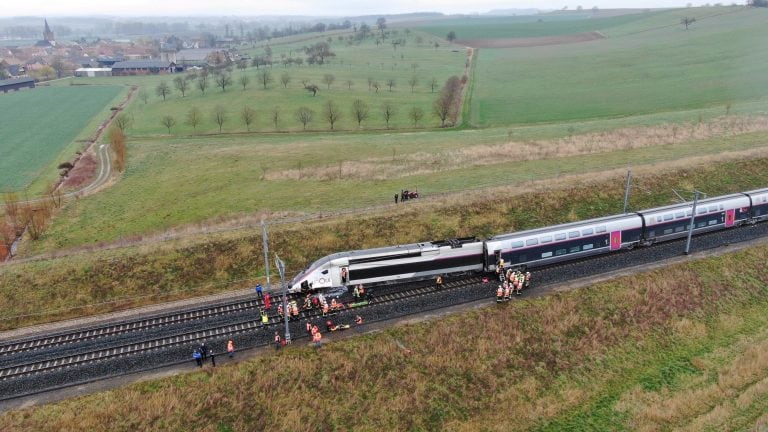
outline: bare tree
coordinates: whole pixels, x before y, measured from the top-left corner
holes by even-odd
[[[415,86],[418,84],[418,79],[415,75],[411,77],[408,82],[411,88],[411,91],[413,94]]]
[[[203,93],[201,94],[205,94],[205,90],[208,88],[209,84],[208,78],[209,76],[207,72],[203,71],[197,80],[197,85],[198,89]]]
[[[147,104],[149,99],[149,95],[147,91],[144,89],[143,89],[139,91],[138,95],[139,99],[143,101],[145,105],[146,104]]]
[[[351,86],[352,87],[354,83],[351,79],[347,79],[349,80],[346,80],[346,84],[348,85],[348,90],[351,90]]]
[[[389,90],[391,93],[394,86],[395,88],[396,83],[395,79],[388,79],[386,83],[386,84],[389,88]]]
[[[185,97],[185,94],[189,87],[189,82],[188,82],[186,77],[177,76],[173,81],[175,86],[179,91],[182,95],[182,97]]]
[[[688,30],[689,25],[695,22],[696,21],[695,17],[685,17],[681,19],[681,23],[685,28],[685,30]]]
[[[221,105],[217,105],[214,109],[213,114],[212,112],[212,117],[215,123],[218,124],[220,133],[221,133],[223,125],[227,119],[227,112],[225,108]]]
[[[430,81],[431,92],[434,93],[436,86],[437,88],[438,83],[437,79],[433,77]]]
[[[171,93],[171,89],[167,82],[163,80],[157,86],[155,90],[157,95],[162,97],[165,102],[167,96]]]
[[[271,118],[274,125],[275,130],[279,129],[278,128],[278,124],[281,117],[281,113],[280,108],[278,105],[271,110]]]
[[[381,112],[386,124],[387,129],[389,129],[389,125],[390,121],[396,113],[395,107],[393,103],[389,101],[385,101],[382,105]]]
[[[307,107],[302,106],[295,111],[295,118],[303,125],[303,129],[306,130],[307,124],[311,122],[313,117],[314,111]]]
[[[173,116],[169,115],[166,115],[161,118],[161,124],[167,128],[169,135],[171,132],[171,128],[176,125],[176,120]]]
[[[375,93],[379,93],[378,92],[380,88],[380,83],[377,81],[373,81],[372,84],[371,84],[375,91]]]
[[[287,89],[287,85],[290,83],[291,79],[290,75],[286,72],[282,74],[280,78],[280,81],[284,87],[285,88]]]
[[[263,69],[258,72],[258,79],[261,84],[262,84],[264,89],[266,89],[269,84],[273,82],[273,78],[271,73],[272,72],[266,69]]]
[[[244,107],[240,114],[241,119],[246,126],[248,132],[250,130],[250,125],[255,122],[256,116],[256,111],[249,107]]]
[[[363,100],[359,99],[354,99],[352,106],[352,112],[354,117],[358,123],[358,127],[361,127],[361,123],[369,117],[369,107]]]
[[[312,92],[312,95],[315,97],[319,89],[317,85],[313,84],[304,84],[304,88],[308,91]]]
[[[334,130],[334,125],[341,117],[341,111],[337,105],[333,101],[329,100],[324,106],[323,113],[325,119],[329,124],[331,130]]]
[[[218,87],[222,88],[222,92],[226,92],[226,87],[232,84],[232,80],[231,76],[227,73],[220,73],[215,76],[215,81]]]
[[[370,91],[372,87],[374,80],[373,78],[369,77],[368,79],[367,77],[368,90]]]
[[[124,113],[121,113],[115,117],[112,124],[124,134],[126,130],[130,127],[131,123],[131,117]]]
[[[238,81],[241,86],[242,86],[243,90],[245,90],[250,81],[250,78],[245,74],[243,74],[239,77]]]
[[[411,63],[411,67],[414,74],[415,73],[419,66],[419,64],[414,62],[415,63]]]
[[[187,124],[193,127],[193,130],[196,130],[196,126],[202,122],[203,118],[202,113],[198,107],[192,107],[188,112],[186,118],[186,124]]]
[[[449,42],[453,42],[456,38],[456,33],[453,31],[449,31],[446,37],[446,38]]]
[[[327,85],[327,89],[330,89],[331,84],[335,81],[335,76],[331,74],[324,74],[323,79],[322,77],[322,82]]]
[[[409,112],[409,118],[413,121],[414,127],[418,124],[418,123],[424,116],[424,111],[422,108],[418,107],[413,107]]]

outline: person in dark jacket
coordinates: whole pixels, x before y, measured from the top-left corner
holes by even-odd
[[[212,348],[209,353],[209,354],[211,361],[212,367],[216,368],[215,354]]]

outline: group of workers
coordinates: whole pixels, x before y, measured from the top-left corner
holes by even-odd
[[[198,367],[202,367],[206,361],[206,360],[210,358],[211,363],[214,368],[216,366],[215,353],[213,349],[209,349],[203,340],[198,348],[195,348],[192,353],[193,359],[195,360]],[[234,341],[230,339],[227,342],[227,351],[229,358],[233,357],[235,348],[234,347]]]
[[[498,273],[500,283],[497,288],[496,297],[497,302],[509,301],[513,295],[521,295],[522,291],[530,286],[531,276],[531,272],[524,272],[517,270],[505,269],[503,261],[500,261],[499,265],[497,265],[497,275]]]

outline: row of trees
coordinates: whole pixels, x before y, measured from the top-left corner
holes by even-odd
[[[17,194],[11,192],[3,194],[4,216],[0,221],[0,243],[3,247],[5,253],[9,253],[14,242],[26,232],[34,240],[39,239],[45,232],[56,209],[61,207],[62,201],[62,195],[60,190],[54,182],[48,186],[42,199],[34,201],[21,201]]]
[[[177,76],[172,81],[174,87],[184,98],[191,89],[195,88],[203,94],[209,89],[214,86],[225,92],[228,87],[237,84],[245,91],[250,84],[252,79],[247,75],[242,75],[235,80],[232,75],[225,72],[210,74],[206,72],[198,76],[190,74],[183,76]],[[392,93],[399,83],[393,78],[386,79],[383,83],[370,77],[367,79],[368,91],[378,92],[385,87]],[[256,82],[266,90],[275,80],[271,71],[264,69],[256,73]],[[174,91],[167,81],[163,80],[155,87],[155,94],[165,101]],[[336,76],[332,74],[324,74],[320,80],[328,91],[336,81]],[[303,87],[315,96],[320,88],[306,79],[300,81]],[[283,88],[287,89],[293,78],[286,72],[279,75],[279,81]],[[420,79],[416,74],[408,79],[407,84],[412,94],[420,83]],[[437,78],[432,78],[426,82],[433,94],[438,84]],[[137,95],[145,104],[149,102],[149,93],[143,89]],[[343,84],[350,91],[355,84],[352,79],[346,79]]]
[[[460,110],[462,89],[467,79],[466,75],[462,77],[452,76],[446,82],[441,91],[440,96],[433,102],[433,114],[440,119],[441,127],[445,127],[448,121],[455,125]],[[335,101],[329,100],[323,106],[319,114],[310,108],[305,106],[298,107],[292,114],[294,119],[302,125],[303,131],[314,120],[319,116],[329,124],[330,130],[335,130],[335,126],[344,116],[343,111]],[[350,114],[360,129],[366,120],[370,119],[372,112],[371,106],[361,99],[355,99],[350,106]],[[378,113],[385,122],[387,128],[391,127],[390,123],[399,113],[397,106],[392,101],[384,101],[379,107]],[[231,119],[230,113],[223,105],[217,105],[210,114],[210,118],[218,127],[221,134],[224,125]],[[197,107],[193,107],[187,112],[184,124],[191,126],[194,130],[205,121],[206,115]],[[249,132],[252,125],[256,122],[257,112],[249,107],[244,107],[238,114],[239,119]],[[425,116],[424,110],[419,107],[412,107],[406,114],[415,127]],[[283,112],[280,107],[274,107],[270,112],[270,119],[274,126],[275,130],[279,130],[280,122],[283,118]],[[166,128],[170,134],[173,128],[178,124],[178,120],[172,115],[165,115],[160,118],[160,124]]]
[[[344,112],[336,102],[327,100],[319,114],[309,107],[301,106],[288,115],[302,125],[303,130],[319,117],[329,124],[330,130],[335,130],[335,126],[344,116]],[[379,115],[389,129],[390,123],[401,112],[392,101],[384,101],[378,108],[378,112],[374,113],[370,105],[361,99],[355,99],[350,106],[349,112],[359,128],[374,115]],[[204,123],[208,117],[218,128],[221,133],[224,125],[232,119],[231,113],[222,105],[217,105],[207,117],[198,107],[193,107],[187,112],[184,123],[196,130],[196,127]],[[248,132],[257,119],[257,113],[253,108],[243,107],[236,115],[237,120],[243,124]],[[271,110],[269,115],[276,131],[278,130],[286,114],[278,105]],[[424,109],[418,107],[411,107],[406,114],[414,126],[418,125],[425,115]],[[172,133],[172,129],[179,123],[177,118],[171,115],[165,115],[160,118],[160,124],[167,129],[169,134]]]

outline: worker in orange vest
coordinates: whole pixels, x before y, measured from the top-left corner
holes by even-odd
[[[233,357],[235,348],[234,349],[234,344],[233,340],[229,339],[227,343],[227,349],[228,355],[230,359]]]
[[[319,348],[321,344],[322,335],[321,334],[318,330],[313,336],[313,338],[312,340],[315,345],[315,346]]]
[[[275,349],[276,351],[280,349],[282,342],[281,336],[280,335],[278,331],[276,331],[274,335],[274,339]]]
[[[501,302],[503,297],[503,288],[501,284],[498,285],[496,296],[497,294],[497,300],[496,298],[497,303]]]

